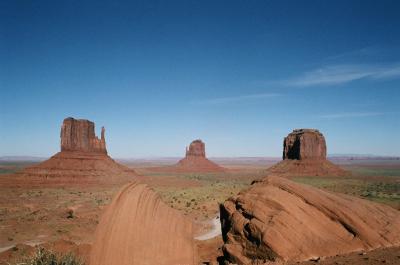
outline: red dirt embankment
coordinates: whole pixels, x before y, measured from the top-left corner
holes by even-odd
[[[160,197],[143,184],[132,183],[125,186],[114,198],[103,214],[100,222],[96,230],[96,238],[92,248],[90,264],[95,265],[133,265],[137,264],[144,265],[165,265],[176,264],[197,265],[197,251],[193,237],[193,223],[179,212],[169,207],[161,201]]]

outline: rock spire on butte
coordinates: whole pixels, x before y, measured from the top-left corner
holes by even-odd
[[[184,156],[188,157],[192,156],[196,157],[197,156],[206,158],[205,149],[205,145],[202,141],[198,139],[199,140],[195,140],[188,146],[190,147],[186,147],[186,155]]]
[[[136,174],[133,170],[119,164],[107,155],[105,135],[105,130],[103,126],[100,140],[95,134],[95,124],[89,120],[81,119],[75,119],[70,117],[63,120],[60,136],[61,140],[61,151],[56,154],[49,159],[36,165],[27,168],[22,171],[17,173],[16,177],[22,177],[25,183],[36,183],[40,185],[48,183],[51,184],[80,183],[108,183],[125,182],[132,179]]]
[[[349,173],[327,160],[327,150],[325,138],[322,133],[315,129],[296,129],[285,138],[284,137],[283,146],[283,161],[275,165],[268,169],[268,173],[283,176],[342,176],[349,174]]]
[[[101,134],[101,140],[95,134],[95,124],[88,120],[81,119],[79,120],[70,117],[65,119],[64,120],[61,129],[61,151],[75,151],[99,153],[107,154],[105,138],[105,129],[106,128],[102,127]]]
[[[181,159],[177,164],[177,165],[173,167],[176,171],[189,172],[221,172],[225,170],[224,168],[220,166],[206,158],[205,144],[202,140],[198,139],[193,141],[192,141],[188,148],[186,146],[186,153],[185,158]]]

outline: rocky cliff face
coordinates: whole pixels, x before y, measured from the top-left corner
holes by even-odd
[[[326,159],[326,144],[324,136],[318,130],[312,129],[297,129],[284,138],[283,159],[295,159],[299,160],[308,159]]]
[[[184,216],[178,211],[169,207],[161,201],[160,197],[145,185],[136,183],[132,183],[123,187],[119,193],[115,196],[112,202],[106,209],[96,230],[96,237],[92,249],[90,263],[92,265],[171,265],[176,264],[197,265],[197,251],[193,237],[193,226],[191,221]]]
[[[198,139],[193,141],[192,141],[188,148],[186,148],[186,157],[191,156],[196,156],[205,157],[205,143]]]
[[[95,127],[94,123],[88,120],[70,118],[64,119],[61,129],[61,151],[76,151],[92,153],[100,153],[107,154],[105,138],[105,130],[102,126],[101,136],[100,140],[95,134]]]
[[[295,183],[290,180],[271,176],[255,184],[249,189],[227,200],[221,207],[221,221],[223,238],[225,243],[223,248],[226,259],[235,264],[262,264],[267,261],[300,261],[364,250],[369,250],[382,247],[395,246],[400,244],[400,212],[390,207],[380,204],[346,195],[328,192],[315,188]]]

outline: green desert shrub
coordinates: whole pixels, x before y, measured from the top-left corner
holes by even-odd
[[[15,265],[84,265],[84,262],[83,262],[73,254],[72,253],[64,254],[57,254],[51,251],[47,250],[43,248],[38,248],[34,254],[34,255],[28,258],[21,262],[15,263]]]

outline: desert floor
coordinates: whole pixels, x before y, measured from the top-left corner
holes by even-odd
[[[114,194],[120,189],[122,185],[82,186],[68,186],[31,187],[28,183],[10,183],[8,175],[33,163],[20,161],[18,162],[5,162],[0,164],[0,264],[6,264],[31,253],[35,246],[42,244],[57,251],[73,251],[86,260],[102,209],[110,202]],[[219,233],[217,223],[219,204],[231,196],[248,187],[252,181],[266,176],[266,170],[274,161],[254,159],[225,159],[217,162],[230,170],[224,173],[172,173],[152,169],[165,165],[166,161],[122,161],[128,166],[135,169],[140,175],[139,180],[147,184],[158,193],[167,204],[193,219],[196,225],[196,236],[198,240],[200,258],[202,262],[216,261],[218,256],[222,255],[220,248],[222,243]],[[344,193],[385,204],[400,210],[400,160],[375,160],[369,159],[359,160],[341,159],[334,162],[339,164],[350,172],[349,176],[340,178],[320,177],[303,177],[293,178],[294,181],[332,191]],[[318,264],[400,264],[400,248],[391,248],[367,253],[356,253],[344,256],[328,258]]]

